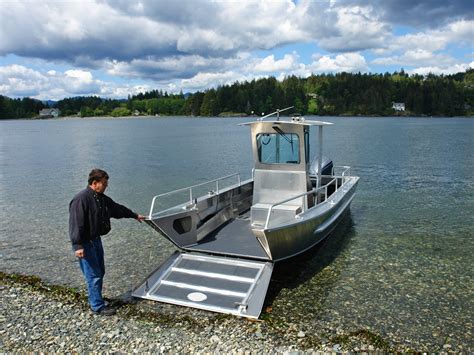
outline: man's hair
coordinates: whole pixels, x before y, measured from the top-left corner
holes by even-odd
[[[95,181],[100,181],[105,178],[106,179],[108,180],[109,179],[109,175],[104,170],[98,169],[94,169],[89,173],[88,184],[91,185]]]

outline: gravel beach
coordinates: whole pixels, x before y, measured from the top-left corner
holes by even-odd
[[[311,334],[291,324],[274,324],[270,321],[261,320],[255,321],[224,315],[202,316],[203,311],[191,310],[185,315],[180,314],[172,315],[164,309],[182,308],[145,301],[136,302],[125,302],[117,300],[110,300],[118,309],[117,315],[108,317],[95,315],[88,310],[85,295],[77,290],[44,284],[39,278],[23,277],[2,274],[0,292],[1,301],[0,332],[0,352],[30,351],[37,352],[81,352],[96,351],[119,352],[184,352],[261,353],[272,352],[285,353],[322,351],[327,352],[388,350],[388,345],[368,333],[336,334],[332,340],[321,338],[321,334]]]

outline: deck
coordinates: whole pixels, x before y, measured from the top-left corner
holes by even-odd
[[[250,212],[231,220],[221,227],[210,234],[196,245],[184,249],[190,251],[196,251],[215,254],[226,255],[230,255],[238,257],[251,258],[262,260],[269,260],[269,258],[253,233],[250,226]]]

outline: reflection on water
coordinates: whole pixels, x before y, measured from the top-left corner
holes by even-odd
[[[265,302],[269,307],[278,296],[282,289],[295,289],[299,287],[305,287],[314,277],[332,264],[337,258],[342,257],[354,233],[352,216],[349,210],[341,221],[338,226],[331,234],[330,238],[326,238],[315,247],[304,253],[291,259],[280,262],[275,265],[270,286],[268,291],[268,295]],[[324,284],[324,289],[320,289],[316,296],[323,302],[325,298],[323,295],[336,283],[338,279],[335,273],[330,281]],[[310,307],[316,305],[312,301]],[[312,293],[313,301],[315,295]],[[306,310],[308,305],[305,303]]]
[[[473,219],[474,121],[463,118],[327,118],[336,124],[326,129],[324,154],[332,158],[336,165],[349,164],[361,179],[350,212],[331,236],[313,250],[276,266],[265,303],[266,317],[293,323],[305,331],[329,337],[340,328],[347,330],[368,329],[397,343],[425,344],[432,349],[441,348],[446,341],[459,351],[472,345],[473,281],[474,223]],[[85,186],[87,174],[92,167],[103,167],[111,176],[108,193],[112,198],[146,215],[153,195],[237,172],[249,178],[251,169],[248,129],[237,125],[249,118],[220,119],[216,118],[136,118],[130,119],[91,119],[0,122],[0,253],[2,271],[39,275],[50,282],[84,287],[77,264],[72,255],[67,233],[68,204],[73,195]],[[130,220],[113,221],[113,230],[104,240],[107,270],[105,288],[107,295],[116,296],[130,290],[173,252],[172,245],[146,225]]]

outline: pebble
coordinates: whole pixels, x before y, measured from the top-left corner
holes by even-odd
[[[349,353],[367,350],[371,352],[386,352],[387,349],[379,349],[368,338],[350,335],[355,329],[343,325],[334,314],[319,327],[305,333],[298,324],[289,320],[285,323],[277,324],[263,320],[256,323],[243,318],[208,314],[203,318],[201,311],[191,310],[182,314],[178,308],[154,304],[150,307],[144,302],[131,306],[134,315],[127,315],[128,305],[119,309],[117,315],[110,317],[92,315],[83,303],[62,302],[25,286],[8,284],[0,288],[0,300],[11,294],[17,295],[1,305],[0,353],[31,352],[72,352],[76,353],[95,352],[139,353],[236,353],[240,354],[263,353],[275,353],[298,354],[309,352],[321,353],[336,352]],[[397,342],[389,338],[392,352],[413,352],[413,349],[429,352],[451,351],[452,347],[469,354],[473,348],[468,344],[456,342],[450,335],[449,343],[437,348],[419,347],[407,340]],[[151,318],[140,314],[142,310],[150,311]],[[341,336],[349,341],[336,340]]]

